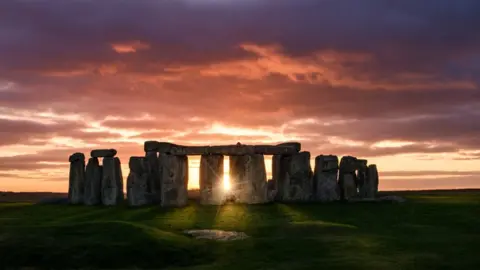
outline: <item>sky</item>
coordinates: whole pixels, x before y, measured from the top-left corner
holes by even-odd
[[[50,1],[2,0],[0,4],[0,190],[66,192],[68,188],[68,155],[82,151],[88,156],[91,149],[116,148],[122,163],[124,182],[128,174],[129,156],[143,156],[143,142],[147,140],[165,141],[183,145],[246,144],[274,144],[289,141],[302,142],[302,150],[310,152],[313,160],[319,154],[352,155],[378,165],[381,190],[459,188],[480,188],[480,15],[480,1],[476,0],[341,0],[202,0],[150,1]],[[190,188],[198,186],[199,157],[190,157]],[[271,160],[267,157],[266,162],[269,176]]]

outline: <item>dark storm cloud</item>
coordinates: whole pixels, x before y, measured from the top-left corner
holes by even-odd
[[[447,71],[454,75],[456,70],[455,59],[478,53],[480,32],[480,4],[477,0],[391,1],[370,0],[366,1],[314,1],[287,1],[228,1],[222,4],[194,3],[189,1],[78,1],[3,1],[0,5],[0,53],[4,69],[70,68],[82,62],[102,62],[118,59],[129,60],[130,55],[120,56],[110,49],[110,43],[132,40],[139,40],[152,44],[152,49],[140,52],[138,57],[151,60],[160,60],[166,63],[206,63],[235,58],[246,53],[234,48],[240,43],[249,42],[260,44],[281,43],[290,55],[305,55],[318,49],[330,49],[369,52],[376,55],[376,65],[368,68],[391,72],[401,70],[417,71],[430,69]]]

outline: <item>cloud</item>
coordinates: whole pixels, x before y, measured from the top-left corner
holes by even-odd
[[[141,42],[141,41],[135,40],[137,41],[123,42],[115,43],[111,45],[113,50],[118,53],[120,54],[129,53],[134,53],[138,51],[138,50],[142,50],[149,49],[150,45]]]
[[[140,2],[119,1],[112,10],[111,3],[98,1],[80,2],[53,1],[41,4],[0,1],[0,157],[4,164],[0,171],[9,175],[36,174],[35,179],[61,179],[60,171],[49,175],[48,170],[62,170],[56,162],[74,152],[106,147],[117,148],[125,165],[130,155],[143,155],[142,142],[151,139],[187,144],[275,143],[288,140],[300,141],[304,150],[312,151],[312,156],[327,153],[367,157],[385,167],[412,170],[415,164],[438,164],[443,161],[466,166],[470,170],[479,165],[480,129],[478,122],[480,102],[479,80],[480,66],[479,1],[436,1],[435,7],[418,1],[386,2],[374,0],[361,4],[357,1],[309,0],[287,1],[182,1]]]

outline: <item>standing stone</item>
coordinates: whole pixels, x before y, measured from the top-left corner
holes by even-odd
[[[267,182],[267,201],[271,202],[275,200],[276,195],[277,191],[276,186],[276,180],[272,179],[269,179]]]
[[[199,182],[200,188],[200,203],[207,205],[219,205],[223,202],[227,195],[223,185],[224,169],[224,159],[223,155],[202,155],[200,162],[200,173]]]
[[[272,158],[272,182],[273,188],[274,190],[278,190],[278,180],[281,174],[281,165],[282,155],[273,155]]]
[[[235,197],[236,202],[250,204],[267,203],[267,184],[266,171],[264,159],[264,156],[260,154],[248,155],[230,156],[230,180],[232,187],[232,192]]]
[[[101,204],[101,192],[102,172],[102,168],[99,164],[98,158],[90,158],[86,166],[85,191],[84,197],[85,201],[85,205],[96,205]]]
[[[85,176],[85,158],[84,154],[80,153],[75,153],[69,157],[70,165],[69,180],[69,184],[68,199],[71,204],[79,204],[83,203],[84,192]]]
[[[147,181],[147,192],[148,192],[147,196],[150,203],[157,204],[161,204],[162,194],[161,189],[162,187],[161,174],[160,172],[161,166],[159,166],[159,159],[156,152],[152,151],[147,152],[145,157],[146,161]]]
[[[357,159],[357,172],[356,185],[358,189],[358,194],[360,198],[367,198],[369,185],[367,177],[367,160],[363,159]]]
[[[129,174],[127,178],[127,201],[130,206],[138,206],[145,205],[149,203],[148,192],[147,187],[148,189],[148,175],[146,157],[131,157],[129,161],[129,166],[130,170]]]
[[[301,152],[293,155],[286,155],[281,157],[279,173],[277,183],[278,190],[276,196],[277,201],[291,202],[298,201],[307,201],[311,199],[313,192],[313,185],[312,178],[313,174],[310,163],[310,152]]]
[[[161,206],[166,206],[181,207],[186,205],[188,201],[188,194],[187,190],[188,186],[188,156],[180,156],[165,154],[160,154],[159,158],[159,164],[162,182],[161,191]]]
[[[316,157],[315,162],[315,167],[313,183],[314,187],[314,199],[318,201],[327,202],[338,200],[340,198],[338,184],[337,180],[338,170],[338,157],[333,155],[321,155]]]
[[[102,186],[102,190],[101,194],[102,204],[107,206],[111,206],[119,204],[123,201],[123,178],[120,163],[119,157],[105,157],[103,160],[103,171]]]
[[[375,164],[372,164],[368,166],[367,171],[367,180],[368,184],[367,193],[367,198],[375,198],[378,192],[379,179],[378,172],[377,168]]]
[[[348,200],[357,196],[356,177],[355,171],[357,167],[357,158],[350,156],[343,156],[340,162],[339,177],[340,197],[344,200]]]

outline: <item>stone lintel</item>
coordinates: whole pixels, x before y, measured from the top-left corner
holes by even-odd
[[[91,157],[115,157],[116,153],[117,155],[117,150],[113,149],[96,149],[91,151]]]
[[[145,141],[144,148],[145,152],[150,152],[155,151],[162,154],[181,155],[228,155],[232,156],[241,155],[251,155],[255,154],[270,155],[289,155],[297,153],[300,151],[301,147],[300,143],[293,142],[276,145],[245,145],[241,144],[231,145],[207,146],[183,146],[165,142]]]

